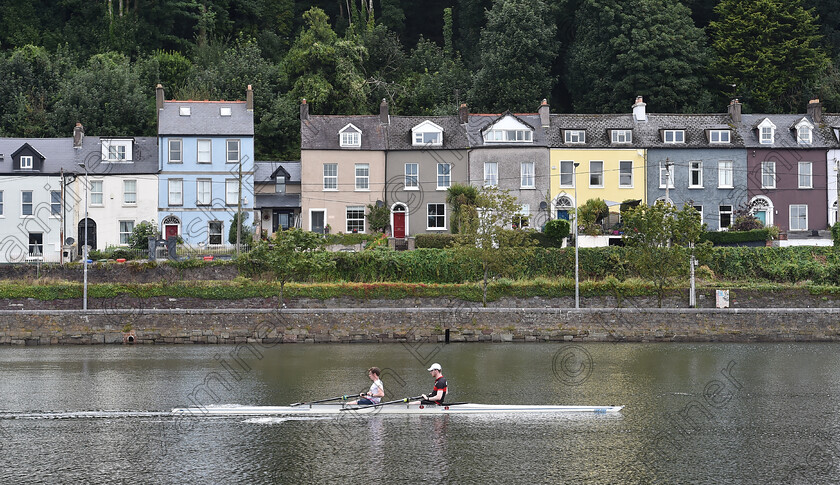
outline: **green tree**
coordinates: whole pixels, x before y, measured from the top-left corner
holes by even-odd
[[[547,97],[552,90],[555,81],[550,74],[550,69],[557,55],[556,26],[549,22],[550,10],[542,0],[494,0],[492,9],[486,13],[487,24],[481,32],[480,51],[481,67],[476,74],[469,95],[470,102],[480,110],[499,112],[506,110],[519,111],[532,111],[540,99]]]
[[[245,221],[249,220],[250,213],[246,212],[240,212],[233,215],[229,230],[229,244],[236,244],[237,240],[237,226],[240,226],[240,237],[239,239],[241,244],[248,244],[252,242],[253,238],[253,232],[249,226],[245,225]],[[239,220],[241,214],[241,221]]]
[[[580,206],[578,210],[579,218],[579,227],[582,227],[583,234],[592,235],[596,235],[600,233],[600,224],[609,214],[609,209],[605,201],[599,198],[594,198],[588,200]]]
[[[511,219],[522,209],[519,201],[506,190],[502,191],[495,187],[482,187],[476,199],[476,212],[462,219],[460,230],[461,237],[455,238],[452,247],[466,256],[465,261],[476,260],[481,263],[483,275],[482,284],[483,304],[486,308],[488,281],[493,275],[510,273],[522,258],[526,258],[533,252],[537,242],[531,237],[530,232],[510,229]]]
[[[63,132],[56,132],[51,129],[49,118],[61,80],[62,69],[45,48],[27,45],[14,49],[8,57],[0,55],[0,79],[4,79],[0,86],[0,133],[6,136],[41,137],[54,136]],[[69,134],[72,124],[63,130],[64,135]]]
[[[368,212],[366,216],[369,228],[372,230],[380,232],[384,232],[386,227],[390,225],[390,210],[386,205],[376,206],[372,204],[367,205]]]
[[[406,112],[416,115],[445,115],[457,112],[458,102],[464,100],[471,83],[471,75],[464,65],[459,55],[455,54],[454,58],[449,58],[439,46],[433,42],[421,38],[411,55],[409,60],[405,83],[407,93],[402,105]],[[456,97],[456,91],[461,94]]]
[[[827,56],[819,45],[820,39],[813,11],[804,9],[800,0],[722,0],[715,9],[721,20],[711,22],[710,27],[713,45],[716,55],[711,63],[710,70],[722,85],[737,84],[737,94],[755,111],[776,111],[781,98],[805,82],[819,78],[829,64]]]
[[[706,111],[710,106],[710,97],[704,86],[708,57],[703,30],[694,26],[688,9],[677,0],[584,0],[576,15],[575,38],[569,50],[565,78],[571,94],[574,110],[578,112],[627,112],[635,96],[644,95],[650,111],[679,112],[689,110]]]
[[[554,219],[547,222],[544,230],[545,234],[555,242],[558,246],[563,242],[561,241],[570,235],[570,224],[568,220],[558,219]]]
[[[148,238],[151,237],[159,238],[160,234],[155,223],[153,222],[143,221],[136,225],[129,237],[129,247],[138,250],[148,250]]]
[[[447,189],[446,202],[450,208],[451,213],[450,220],[450,229],[452,234],[458,234],[462,225],[476,214],[476,206],[479,193],[478,189],[474,186],[466,184],[454,183]]]
[[[640,276],[653,282],[657,292],[658,304],[661,307],[667,285],[676,277],[687,275],[688,271],[689,254],[699,238],[703,228],[699,213],[691,206],[687,204],[679,211],[671,204],[658,201],[652,206],[641,205],[629,209],[622,213],[622,218],[625,229],[623,237],[625,245],[634,249],[627,253],[633,266]]]

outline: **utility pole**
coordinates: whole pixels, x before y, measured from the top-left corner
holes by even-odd
[[[573,178],[574,182],[575,212],[574,217],[575,253],[575,309],[580,309],[579,279],[579,253],[578,249],[579,245],[578,226],[578,209],[579,203],[577,193],[577,188],[576,169],[581,164],[576,162],[572,164],[574,168],[573,171],[574,175]]]
[[[696,308],[696,296],[695,273],[695,267],[696,263],[694,255],[694,242],[689,242],[690,256],[690,299],[689,304],[690,308]]]
[[[241,218],[242,218],[242,162],[241,156],[240,156],[238,168],[238,194],[237,212],[236,221],[237,225],[236,232],[236,253],[238,257],[240,254],[241,232],[242,224]]]

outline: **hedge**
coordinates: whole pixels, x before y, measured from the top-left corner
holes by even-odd
[[[731,231],[707,232],[701,233],[700,242],[709,241],[715,245],[732,244],[757,241],[764,241],[768,240],[768,229],[764,228],[747,231]]]

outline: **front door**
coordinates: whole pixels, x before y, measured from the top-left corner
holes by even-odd
[[[569,221],[569,212],[568,210],[558,209],[557,212],[557,219],[565,220]]]
[[[310,211],[311,219],[311,231],[314,232],[323,234],[325,229],[325,215],[324,211]]]
[[[96,224],[94,220],[88,218],[87,223],[87,244],[91,250],[97,249],[96,232]],[[79,222],[78,229],[78,247],[81,248],[85,245],[85,221],[84,219]]]
[[[396,238],[405,238],[405,212],[394,212],[393,219],[394,217],[394,231],[393,236]]]
[[[766,226],[767,222],[767,214],[765,210],[758,210],[760,211],[755,211],[754,215],[762,224],[762,226]]]
[[[171,237],[177,237],[178,235],[178,226],[176,225],[166,225],[165,228],[165,238],[168,239]]]

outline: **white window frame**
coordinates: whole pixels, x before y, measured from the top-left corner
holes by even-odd
[[[212,179],[204,178],[196,179],[196,206],[209,206],[212,201]]]
[[[446,231],[446,222],[447,215],[446,204],[442,203],[427,203],[427,207],[426,216],[427,225],[426,229],[430,231]],[[442,226],[429,226],[429,220],[431,216],[437,219],[442,217],[443,222]],[[443,208],[443,214],[430,215],[430,207],[434,205],[435,206],[439,206]]]
[[[96,207],[100,207],[104,206],[104,180],[89,180],[90,188],[90,205]]]
[[[567,144],[584,144],[586,139],[586,135],[585,130],[564,130],[564,142]]]
[[[133,231],[134,227],[134,220],[118,220],[118,236],[119,244],[124,246],[130,244],[130,237]],[[131,226],[127,232],[123,231],[124,227],[123,224],[130,224]]]
[[[631,160],[620,160],[619,163],[619,188],[633,188],[634,184],[633,161]],[[622,177],[629,174],[629,184],[622,184]],[[625,170],[624,164],[629,164],[629,170]]]
[[[809,145],[813,143],[813,131],[814,125],[808,120],[805,118],[803,118],[795,125],[797,141],[798,144]]]
[[[137,179],[124,179],[123,182],[123,205],[137,206]],[[133,191],[130,191],[129,188],[130,183],[134,184]],[[133,195],[133,201],[129,201],[129,195]]]
[[[226,163],[239,163],[241,158],[241,139],[227,139],[225,143],[226,150]],[[235,154],[235,158],[231,158],[231,154],[234,150],[231,150],[231,143],[235,144]]]
[[[437,190],[444,190],[448,189],[451,185],[451,164],[445,163],[437,163]]]
[[[21,218],[29,218],[34,217],[34,191],[30,190],[21,190]],[[25,202],[25,194],[29,194],[29,202]]]
[[[733,214],[734,216],[733,209],[733,205],[719,205],[719,214],[718,218],[719,230],[726,230],[731,226],[734,221]],[[724,226],[721,224],[722,220],[722,215],[727,214],[729,215],[729,226]],[[728,207],[728,211],[723,209]]]
[[[357,148],[361,146],[361,130],[351,123],[350,123],[339,131],[339,143],[341,147]]]
[[[360,164],[355,164],[354,172],[355,174],[355,191],[370,191],[370,165],[367,163]]]
[[[405,190],[419,190],[419,163],[405,163],[404,168],[405,179],[404,180],[404,186]]]
[[[196,164],[212,164],[212,140],[208,139],[198,139],[196,142]],[[206,153],[206,158],[202,160],[202,153]],[[202,149],[202,145],[205,145],[205,149]]]
[[[603,188],[605,183],[604,162],[601,160],[591,160],[589,163],[589,188]],[[600,178],[600,184],[592,184],[593,176],[599,174]],[[600,164],[600,170],[596,171],[593,166],[593,164]]]
[[[769,119],[765,118],[757,127],[759,131],[759,140],[760,144],[774,144],[775,131],[776,127]]]
[[[346,233],[349,234],[353,232],[353,227],[358,229],[357,233],[364,233],[366,224],[365,219],[365,206],[346,206],[345,211],[345,225]],[[352,212],[357,213],[361,212],[361,217],[355,217],[351,219],[349,214]],[[355,224],[351,228],[351,221]],[[361,222],[361,226],[359,229],[358,223]]]
[[[809,189],[813,188],[813,166],[812,162],[804,161],[800,161],[798,164],[798,189]],[[807,176],[806,184],[803,184],[803,176]],[[803,167],[807,167],[807,175],[803,171]]]
[[[323,163],[323,191],[338,191],[338,163]],[[328,169],[330,169],[330,173],[328,175]]]
[[[61,191],[55,190],[49,191],[50,201],[50,218],[60,218],[62,209]]]
[[[232,115],[232,111],[231,107],[227,106],[229,107],[220,107],[220,116],[226,117]]]
[[[667,170],[665,163],[660,162],[659,167],[659,188],[663,189],[667,187],[668,188],[674,188],[674,165],[671,165],[671,169]],[[667,179],[666,183],[663,183],[663,179],[666,175],[666,171],[667,173]]]
[[[21,156],[20,159],[20,169],[23,170],[32,170],[33,168],[33,156]]]
[[[521,189],[535,189],[535,162],[531,161],[526,161],[520,163],[520,169]]]
[[[680,144],[685,143],[685,130],[663,130],[663,142],[667,144]],[[669,134],[671,139],[669,142]]]
[[[484,187],[493,187],[498,186],[498,162],[491,161],[489,162],[484,162]]]
[[[168,139],[168,159],[169,163],[183,164],[183,139]],[[173,150],[173,144],[178,144],[178,150]],[[173,158],[173,153],[178,153],[178,158]]]
[[[484,143],[533,143],[533,133],[531,130],[523,129],[489,129],[484,134]]]
[[[703,170],[702,161],[698,161],[689,161],[689,167],[688,188],[703,188]],[[693,178],[696,173],[698,177],[698,183],[696,184],[693,183]]]
[[[728,160],[722,160],[718,162],[718,188],[734,188],[734,161]],[[727,184],[724,183],[727,176],[727,174],[729,183]]]
[[[709,138],[710,144],[727,144],[731,143],[731,135],[730,130],[710,130]]]
[[[789,231],[808,231],[808,217],[809,217],[807,204],[791,204],[789,207]],[[804,228],[799,228],[797,223],[797,228],[794,228],[794,207],[799,211],[804,207]],[[798,221],[801,217],[797,217],[796,220]]]
[[[0,217],[4,218],[5,217],[4,210],[4,202],[5,204],[4,197],[4,191],[0,189]]]
[[[179,106],[179,116],[190,116],[191,114],[191,107],[189,106]]]
[[[443,129],[438,125],[428,120],[427,120],[412,128],[412,134],[413,146],[441,146],[443,138]],[[426,141],[431,135],[435,135],[433,139]]]
[[[575,172],[574,161],[568,160],[561,160],[559,163],[559,187],[566,188],[573,188],[575,185]],[[571,184],[563,184],[563,176],[566,175],[571,179]],[[571,171],[567,172],[562,171],[565,163]]]
[[[237,206],[239,203],[239,180],[235,178],[230,179],[225,179],[225,201],[226,205],[233,206]]]
[[[133,139],[115,139],[106,138],[101,139],[102,159],[104,163],[120,163],[129,162],[133,160],[132,148],[133,144]]]
[[[208,232],[208,237],[207,241],[208,245],[224,245],[224,223],[219,220],[213,220],[208,222],[207,230]],[[212,227],[216,224],[219,230],[218,233],[214,233]],[[213,243],[213,239],[214,235],[218,237],[219,243]]]
[[[167,185],[168,197],[168,206],[183,206],[183,179],[168,179]]]
[[[611,142],[615,144],[621,144],[632,143],[632,130],[611,130]]]
[[[776,165],[774,161],[762,161],[761,164],[761,189],[776,189]],[[768,184],[769,181],[773,184]]]

